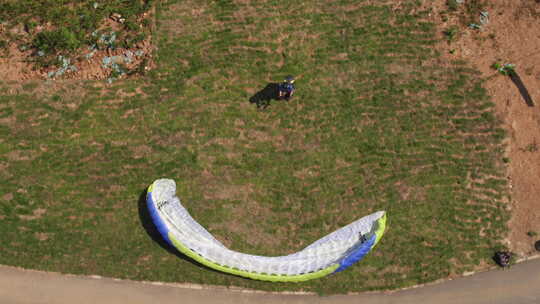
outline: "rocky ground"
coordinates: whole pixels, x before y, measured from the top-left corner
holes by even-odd
[[[70,56],[57,56],[58,64],[46,67],[42,67],[35,62],[43,55],[38,51],[27,46],[36,34],[48,28],[47,25],[38,26],[32,31],[27,30],[22,24],[10,27],[0,22],[0,37],[13,37],[9,40],[4,40],[4,45],[0,50],[0,79],[9,82],[22,82],[36,80],[55,79],[106,80],[110,82],[126,76],[136,74],[140,75],[152,68],[154,64],[152,58],[153,48],[151,35],[147,35],[144,40],[140,41],[128,48],[122,47],[117,35],[123,30],[122,24],[123,20],[120,16],[112,14],[108,19],[104,20],[99,30],[94,31],[98,44],[79,49]],[[151,13],[146,13],[141,18],[152,19]]]

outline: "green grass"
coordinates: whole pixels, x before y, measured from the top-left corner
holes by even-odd
[[[119,82],[109,87],[94,82],[66,83],[59,90],[45,84],[22,87],[0,85],[0,236],[0,264],[47,270],[145,280],[230,285],[267,290],[306,290],[327,294],[406,287],[473,270],[489,262],[493,251],[501,247],[508,217],[501,142],[505,135],[493,114],[492,106],[477,72],[462,62],[441,63],[434,47],[435,27],[422,19],[428,12],[419,12],[415,1],[406,2],[401,11],[392,10],[387,2],[341,0],[329,5],[325,2],[275,1],[241,4],[235,1],[180,1],[159,4],[157,12],[158,30],[156,34],[158,68],[142,79]],[[141,196],[152,181],[163,176],[176,179],[179,196],[194,218],[232,249],[255,254],[280,255],[296,251],[336,229],[376,210],[388,211],[388,232],[374,251],[356,266],[336,275],[300,284],[279,284],[254,281],[211,271],[165,250],[148,235]],[[247,99],[269,82],[278,81],[288,73],[298,75],[297,95],[288,103],[274,101],[266,111],[258,111]]]

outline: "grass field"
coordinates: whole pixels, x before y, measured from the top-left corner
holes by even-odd
[[[434,48],[434,26],[422,20],[425,14],[415,1],[405,1],[398,9],[389,1],[202,1],[188,0],[157,4],[157,68],[146,77],[106,85],[96,82],[1,84],[0,103],[0,264],[46,270],[144,280],[230,285],[267,290],[302,290],[329,293],[397,288],[427,282],[485,266],[505,235],[508,213],[505,202],[507,196],[502,154],[504,134],[492,112],[492,105],[476,72],[462,62],[442,62]],[[161,176],[176,179],[179,196],[194,218],[232,249],[254,254],[279,255],[291,253],[357,218],[378,210],[388,211],[389,229],[377,248],[359,264],[340,274],[300,284],[281,284],[252,281],[212,271],[165,250],[154,237],[142,204],[145,187]],[[263,112],[247,100],[269,82],[279,81],[288,73],[299,75],[296,95],[289,103],[275,102]]]

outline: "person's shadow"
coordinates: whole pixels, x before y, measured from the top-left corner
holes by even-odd
[[[258,92],[249,99],[250,103],[252,103],[256,104],[258,109],[263,109],[263,110],[270,105],[270,101],[273,100],[278,100],[279,98],[279,84],[277,83],[270,83],[266,85],[266,87]]]
[[[523,82],[515,70],[508,74],[510,75],[509,76],[518,89],[524,100],[529,107],[533,107],[534,103],[528,91]]]

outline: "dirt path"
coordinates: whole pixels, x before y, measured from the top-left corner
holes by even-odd
[[[534,251],[533,242],[540,238],[540,84],[540,11],[540,2],[535,0],[490,0],[484,9],[489,15],[489,21],[478,30],[468,28],[461,23],[457,15],[449,14],[446,1],[440,0],[426,4],[433,10],[429,18],[438,25],[439,39],[444,42],[439,45],[444,58],[448,60],[464,59],[482,73],[481,77],[487,79],[485,86],[495,105],[495,111],[509,135],[505,152],[508,165],[507,175],[511,195],[509,207],[512,215],[509,225],[508,245],[511,250],[520,255],[531,255]],[[527,106],[519,91],[509,78],[500,74],[490,66],[497,62],[515,64],[518,73],[535,103],[534,107]],[[448,37],[442,33],[453,27],[458,28],[457,32],[451,42],[447,43]]]
[[[272,294],[260,292],[233,291],[222,288],[213,289],[196,286],[189,287],[118,280],[106,278],[97,278],[24,270],[0,265],[0,304],[92,304],[96,303],[107,304],[127,303],[136,304],[158,303],[162,304],[193,303],[201,304],[218,303],[256,303],[260,304],[273,303],[322,304],[327,303],[400,304],[427,303],[450,304],[458,303],[465,304],[497,304],[510,303],[517,304],[540,303],[540,258],[515,265],[507,270],[496,270],[424,287],[393,292],[338,296],[321,297],[313,295],[283,294]]]

